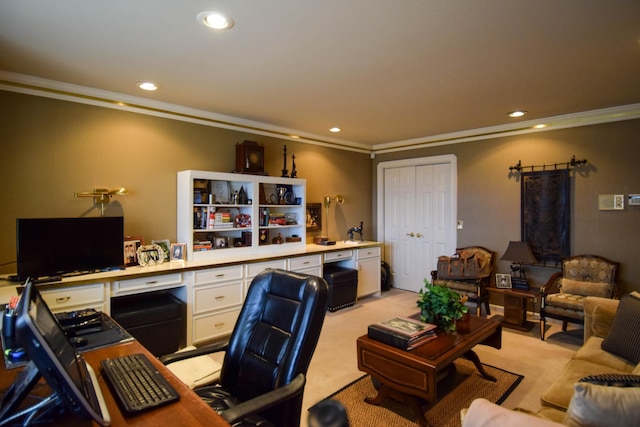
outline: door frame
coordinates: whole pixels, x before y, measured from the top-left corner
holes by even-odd
[[[385,169],[399,168],[401,167],[430,165],[448,163],[451,165],[451,195],[449,207],[450,211],[457,217],[457,157],[453,154],[441,155],[381,162],[377,166],[377,222],[376,226],[377,234],[377,241],[384,243],[386,238],[384,228],[384,205],[385,201],[384,194],[384,183]],[[454,221],[450,231],[448,231],[447,239],[453,243],[453,249],[457,248],[457,232],[456,225],[457,221]]]

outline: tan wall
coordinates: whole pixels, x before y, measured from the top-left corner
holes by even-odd
[[[324,195],[342,194],[347,199],[343,205],[332,204],[329,217],[330,237],[334,239],[346,239],[346,229],[365,221],[365,238],[371,239],[371,160],[369,155],[282,140],[195,124],[45,98],[0,91],[0,170],[0,273],[15,273],[15,219],[25,217],[75,217],[100,215],[90,198],[74,198],[74,192],[89,191],[96,187],[126,187],[132,194],[122,197],[114,197],[107,210],[106,215],[123,215],[125,219],[125,234],[140,235],[148,242],[153,239],[176,239],[176,171],[190,169],[229,172],[235,168],[235,144],[244,140],[256,141],[265,146],[266,170],[270,176],[280,176],[283,165],[283,148],[286,143],[288,152],[287,168],[291,171],[291,155],[295,153],[298,177],[307,179],[307,201],[321,203]],[[323,217],[323,227],[326,231],[326,221]]]
[[[598,209],[598,194],[640,194],[640,169],[636,163],[640,157],[640,120],[620,122],[553,131],[380,155],[374,160],[373,169],[375,186],[377,163],[406,158],[453,154],[457,156],[458,178],[458,219],[464,220],[464,228],[458,231],[458,247],[475,244],[485,246],[502,256],[510,240],[520,240],[520,181],[510,173],[509,167],[521,160],[523,165],[536,165],[569,161],[574,154],[578,160],[585,158],[590,162],[571,178],[571,215],[570,246],[572,254],[597,254],[622,263],[618,281],[623,291],[640,290],[640,270],[637,266],[640,230],[640,207],[627,207],[622,211],[602,211]],[[556,269],[534,267],[529,269],[531,281],[538,285],[543,284]],[[510,263],[501,260],[498,264],[499,272],[508,272]]]

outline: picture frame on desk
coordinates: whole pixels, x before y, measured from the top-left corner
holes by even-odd
[[[124,241],[124,263],[125,267],[133,266],[138,265],[138,260],[137,251],[140,246],[142,241],[141,238],[126,237]]]
[[[510,274],[502,274],[498,273],[497,275],[496,273],[496,287],[500,289],[511,289],[512,285],[512,279]]]
[[[170,260],[174,262],[182,262],[186,261],[186,244],[184,243],[173,243],[172,242],[170,251],[171,257],[170,255]]]
[[[164,251],[159,245],[155,244],[149,245],[143,245],[138,248],[137,253],[138,259],[138,263],[142,266],[151,266],[161,264],[164,262]]]
[[[171,247],[170,240],[166,239],[164,240],[152,240],[151,244],[155,244],[159,246],[163,249],[164,253],[164,261],[166,262],[170,261],[170,245]]]

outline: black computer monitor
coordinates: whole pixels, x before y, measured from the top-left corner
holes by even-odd
[[[27,281],[16,309],[17,313],[15,329],[16,339],[26,352],[30,361],[24,370],[18,377],[10,390],[5,393],[0,410],[1,418],[8,418],[21,402],[42,375],[55,394],[51,400],[53,404],[60,403],[70,412],[87,419],[92,419],[104,427],[110,425],[110,417],[94,372],[70,342],[56,319],[41,296],[36,286],[28,280]]]

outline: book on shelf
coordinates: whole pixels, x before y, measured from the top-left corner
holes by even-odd
[[[377,340],[401,349],[410,350],[418,346],[423,344],[436,336],[435,325],[411,318],[405,317],[395,317],[384,321],[372,324],[368,326],[368,336],[373,339]]]

